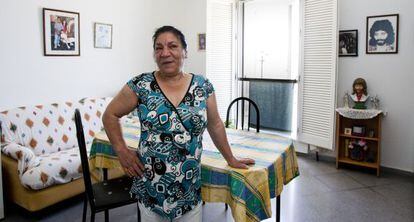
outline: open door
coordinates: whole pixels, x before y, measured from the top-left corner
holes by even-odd
[[[298,128],[297,137],[298,141],[308,144],[328,149],[333,149],[334,145],[334,135],[336,96],[337,62],[337,38],[338,34],[337,27],[337,0],[302,0],[303,29],[301,33],[302,43],[302,47],[300,73],[298,89]]]

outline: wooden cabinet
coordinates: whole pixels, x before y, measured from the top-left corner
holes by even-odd
[[[380,155],[381,133],[381,114],[378,115],[370,119],[357,119],[347,118],[337,113],[336,136],[336,148],[337,154],[336,163],[336,167],[349,164],[375,169],[378,177],[380,174]],[[350,128],[352,132],[348,132]]]

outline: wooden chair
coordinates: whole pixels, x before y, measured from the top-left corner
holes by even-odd
[[[87,204],[88,201],[91,209],[91,221],[95,221],[95,214],[104,211],[105,213],[105,222],[109,222],[109,209],[111,209],[127,205],[137,202],[136,198],[131,197],[129,193],[132,183],[131,179],[126,177],[107,180],[93,184],[92,183],[90,175],[88,158],[80,112],[77,108],[75,111],[75,121],[77,134],[77,138],[79,147],[85,187],[86,192],[84,200],[83,216],[82,221],[86,222]],[[138,222],[140,222],[140,212],[137,204],[137,214]]]

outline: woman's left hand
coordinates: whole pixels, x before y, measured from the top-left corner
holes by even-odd
[[[247,165],[252,165],[256,162],[253,159],[249,158],[244,158],[236,159],[238,158],[233,158],[228,162],[229,166],[230,166],[234,168],[248,169],[250,167]]]

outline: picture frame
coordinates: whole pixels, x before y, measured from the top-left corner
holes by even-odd
[[[78,12],[74,12],[61,10],[47,8],[43,8],[43,28],[44,50],[44,56],[80,56],[80,15]]]
[[[344,128],[344,134],[347,135],[352,135],[352,128]]]
[[[206,49],[206,34],[204,33],[199,33],[198,36],[198,50],[201,51],[205,51]]]
[[[100,48],[111,49],[112,47],[112,38],[113,28],[112,24],[98,23],[97,21],[94,25],[94,47],[96,48]]]
[[[338,47],[339,45],[338,52],[338,56],[342,57],[343,56],[358,56],[358,30],[354,29],[356,30],[343,30],[339,31],[339,42]]]
[[[399,18],[399,14],[391,14],[387,15],[368,16],[366,23],[366,54],[393,54],[398,53],[398,38]]]
[[[365,126],[360,126],[356,125],[352,127],[352,135],[357,136],[364,137],[365,135]]]

